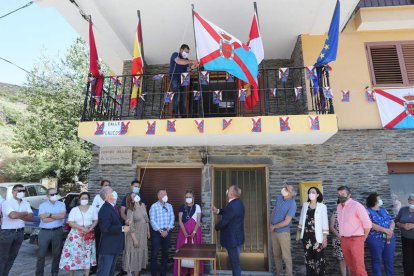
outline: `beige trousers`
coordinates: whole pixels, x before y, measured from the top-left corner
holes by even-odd
[[[282,259],[285,263],[286,267],[286,276],[292,276],[292,268],[291,245],[291,239],[290,232],[284,232],[280,233],[272,232],[271,236],[272,240],[272,244],[273,254],[275,262],[276,268],[276,276],[283,276],[283,266]]]

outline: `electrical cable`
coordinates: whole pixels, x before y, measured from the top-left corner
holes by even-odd
[[[2,19],[20,10],[28,7],[34,3],[34,1],[31,1],[29,2],[23,6],[16,9],[1,16],[0,15],[0,19]]]

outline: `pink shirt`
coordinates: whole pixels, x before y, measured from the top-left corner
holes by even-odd
[[[364,229],[368,229],[372,228],[372,223],[370,219],[367,211],[362,204],[352,199],[348,199],[343,207],[343,205],[338,203],[337,210],[338,220],[339,226],[339,230],[340,236],[344,237],[359,236],[364,236]]]

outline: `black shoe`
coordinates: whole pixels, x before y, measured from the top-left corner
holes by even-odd
[[[127,275],[127,272],[122,270],[116,275],[118,276],[122,276]]]

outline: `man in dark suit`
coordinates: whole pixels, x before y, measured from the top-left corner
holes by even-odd
[[[99,225],[101,232],[101,238],[98,267],[97,276],[113,276],[115,272],[116,261],[118,256],[124,249],[124,233],[129,232],[129,226],[122,226],[122,220],[116,202],[118,197],[116,192],[112,190],[110,186],[102,188],[100,195],[105,202],[102,206],[98,214]]]
[[[235,185],[231,185],[227,191],[228,203],[223,209],[218,209],[213,206],[211,211],[215,214],[221,215],[222,217],[221,221],[215,225],[215,231],[221,231],[220,242],[223,247],[227,249],[233,276],[241,276],[240,259],[240,248],[244,241],[244,218],[245,212],[243,203],[239,198],[241,195],[241,189]]]

